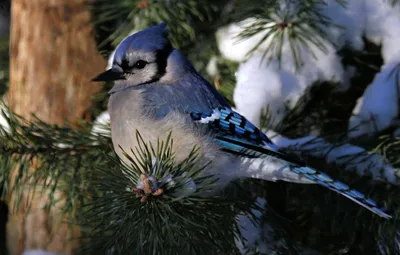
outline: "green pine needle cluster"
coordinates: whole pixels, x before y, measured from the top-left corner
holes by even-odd
[[[349,254],[357,254],[369,252],[373,254],[395,254],[398,249],[396,242],[399,238],[398,225],[393,223],[398,221],[400,214],[400,200],[398,196],[400,190],[398,186],[383,182],[371,181],[373,172],[377,172],[384,178],[383,169],[376,168],[376,154],[382,155],[382,162],[391,164],[394,168],[398,168],[398,158],[400,146],[399,139],[391,134],[375,137],[376,136],[347,139],[347,130],[339,127],[330,133],[321,133],[308,142],[294,148],[289,147],[283,149],[288,153],[293,153],[299,155],[311,166],[330,175],[335,178],[366,194],[390,210],[395,220],[385,221],[344,197],[317,185],[301,185],[288,183],[278,189],[280,194],[279,206],[283,208],[279,213],[284,215],[293,222],[295,236],[291,237],[307,247],[313,248],[325,254],[335,254],[342,250],[347,250]],[[320,130],[331,126],[329,122],[341,121],[326,117],[332,104],[331,101],[324,102],[324,98],[311,95],[317,91],[309,91],[298,104],[293,110],[289,110],[283,122],[276,126],[272,126],[271,114],[268,108],[264,112],[261,121],[263,128],[274,130],[293,139],[306,136],[314,130]],[[345,144],[357,145],[357,140],[361,140],[366,151],[339,158],[337,162],[327,163],[327,155],[318,155],[323,151],[327,153]],[[396,177],[400,178],[399,169],[394,169]],[[364,172],[365,176],[361,177],[355,172]],[[333,92],[323,88],[332,97]],[[266,186],[276,186],[276,184],[267,183]],[[341,111],[343,119],[348,116]],[[327,143],[322,143],[320,139],[324,139]],[[360,165],[365,166],[360,171]],[[272,198],[267,195],[267,200]]]
[[[23,192],[29,191],[34,192],[41,192],[50,191],[47,207],[51,207],[60,202],[54,196],[54,191],[62,191],[65,195],[65,205],[63,209],[66,214],[74,211],[78,205],[84,198],[84,180],[91,177],[87,167],[105,164],[109,164],[103,155],[111,153],[110,138],[91,134],[89,127],[78,130],[68,127],[62,127],[48,124],[38,119],[28,121],[8,110],[2,114],[8,120],[9,130],[1,126],[0,139],[0,170],[0,184],[3,188],[1,196],[3,199],[13,193],[15,203],[12,207],[17,208],[22,199]],[[25,200],[29,209],[30,200]],[[17,169],[17,174],[11,175]],[[15,183],[11,188],[9,183]]]
[[[250,211],[255,209],[254,197],[264,197],[277,211],[265,221],[277,231],[284,233],[278,239],[287,243],[282,250],[294,255],[298,246],[311,247],[326,254],[345,249],[356,253],[368,250],[377,252],[380,242],[387,255],[395,249],[393,243],[398,237],[396,226],[390,221],[383,220],[354,203],[339,195],[316,185],[283,184],[255,181],[234,193],[230,187],[217,196],[201,196],[197,191],[213,188],[215,179],[201,175],[208,166],[198,164],[199,155],[195,149],[183,163],[175,162],[172,149],[173,140],[159,141],[154,147],[136,134],[141,146],[134,148],[134,157],[127,155],[127,163],[120,161],[110,149],[110,138],[92,134],[88,129],[77,130],[47,124],[37,119],[31,122],[26,121],[12,113],[7,112],[10,130],[2,130],[0,138],[2,152],[0,158],[1,168],[1,184],[4,188],[4,197],[12,192],[17,197],[24,190],[56,190],[64,192],[67,201],[62,211],[70,216],[71,223],[80,225],[84,234],[82,241],[83,245],[81,252],[87,254],[149,254],[161,250],[166,254],[201,254],[218,251],[224,254],[234,254],[238,252],[234,242],[240,237],[235,219],[242,212],[252,215]],[[304,151],[302,155],[311,165],[328,173],[380,201],[384,201],[396,220],[400,212],[400,204],[397,198],[399,188],[383,184],[369,183],[368,178],[344,173],[339,165],[329,164],[324,160],[306,156],[310,152]],[[154,177],[165,191],[159,196],[150,196],[143,204],[134,189],[138,187],[137,181],[143,173]],[[397,152],[400,147],[397,141],[387,139],[376,150]],[[188,196],[175,194],[187,188],[189,180],[196,184],[196,192]],[[19,169],[14,188],[9,190],[10,171],[18,165]],[[40,162],[34,171],[30,171],[33,158]],[[59,202],[52,198],[50,193],[48,207],[54,206]],[[169,186],[165,180],[169,174],[176,183]],[[182,179],[183,172],[189,173]]]
[[[272,129],[289,138],[298,138],[314,133],[317,137],[299,149],[286,148],[287,152],[300,155],[312,166],[346,183],[379,201],[390,210],[395,220],[383,220],[342,196],[318,186],[248,180],[235,183],[213,196],[201,196],[200,192],[213,188],[215,177],[202,175],[209,166],[199,164],[199,155],[196,149],[182,162],[175,162],[171,139],[151,145],[136,134],[141,146],[133,149],[124,162],[116,157],[109,137],[91,133],[91,124],[85,122],[79,130],[46,124],[38,119],[27,121],[7,110],[9,130],[2,128],[0,135],[0,185],[3,199],[14,194],[16,206],[22,201],[22,191],[45,192],[49,197],[47,207],[55,206],[59,201],[53,194],[60,190],[64,195],[63,213],[68,214],[72,224],[80,224],[83,235],[81,253],[106,254],[200,254],[211,253],[234,254],[238,252],[235,241],[241,239],[236,220],[239,213],[249,214],[256,221],[252,210],[261,210],[263,215],[261,224],[267,229],[272,227],[276,240],[286,245],[274,251],[281,254],[300,254],[300,247],[309,247],[323,254],[399,254],[400,227],[397,223],[400,211],[399,187],[385,183],[372,182],[370,177],[361,177],[353,172],[342,170],[369,159],[377,152],[395,167],[399,165],[400,142],[390,129],[373,137],[346,138],[348,122],[356,101],[379,70],[382,61],[379,47],[365,40],[365,52],[355,52],[345,48],[340,50],[344,66],[355,66],[356,74],[351,81],[351,88],[344,93],[334,90],[339,85],[328,82],[313,85],[295,107],[289,110],[280,125],[273,125],[267,108],[262,117],[262,127]],[[134,29],[138,30],[167,20],[171,40],[218,89],[233,104],[234,74],[240,64],[231,62],[220,56],[213,36],[218,27],[252,17],[256,20],[242,32],[238,41],[269,30],[249,54],[253,52],[267,40],[272,40],[264,54],[280,59],[283,45],[288,42],[298,65],[302,66],[300,48],[325,50],[324,44],[328,41],[321,27],[335,26],[334,22],[322,14],[323,0],[286,0],[282,6],[278,0],[246,1],[121,0],[114,2],[100,0],[93,7],[95,24],[99,33],[99,47],[109,52]],[[328,163],[324,157],[316,157],[313,152],[332,149],[347,142],[366,148],[368,152],[357,154],[338,163]],[[144,175],[155,177],[158,189],[146,193],[140,183]],[[108,85],[105,90],[95,98],[95,113],[105,110]],[[206,68],[211,56],[217,57],[217,74],[207,75]],[[256,208],[254,202],[258,196],[267,200],[268,208]],[[321,137],[332,144],[332,148],[316,146]],[[270,240],[260,232],[263,244],[270,245]],[[197,189],[188,195],[183,192],[193,186]],[[399,68],[394,68],[392,75],[399,75]],[[257,248],[247,254],[261,253]],[[365,171],[377,170],[366,166]],[[345,7],[346,1],[337,1]],[[314,146],[314,151],[308,150],[309,146]],[[167,180],[175,180],[174,186]]]
[[[200,164],[198,151],[194,149],[185,160],[176,163],[172,149],[173,140],[169,137],[164,141],[160,141],[154,146],[148,143],[137,133],[136,137],[139,145],[132,157],[126,154],[129,163],[124,163],[114,158],[107,159],[114,163],[112,168],[98,168],[92,169],[93,177],[89,182],[89,189],[95,192],[90,194],[91,199],[82,209],[80,217],[82,225],[86,231],[87,245],[83,248],[85,253],[90,252],[97,254],[101,251],[113,251],[113,254],[158,254],[161,250],[163,254],[206,254],[218,251],[224,254],[233,254],[238,252],[235,246],[235,238],[239,238],[235,217],[249,201],[229,198],[208,194],[214,187],[216,179],[211,176],[205,176],[204,173],[208,166]],[[154,178],[164,193],[156,196],[150,195],[144,202],[135,192],[142,175]]]
[[[116,28],[111,34],[100,46],[102,46],[107,43],[111,43],[114,47],[128,34],[134,29],[139,30],[166,21],[169,25],[169,29],[171,36],[171,40],[174,45],[181,45],[187,42],[192,42],[195,38],[195,32],[192,26],[194,22],[203,21],[209,18],[209,14],[212,10],[212,6],[203,5],[201,2],[192,0],[138,0],[123,0],[116,3],[105,0],[96,1],[94,8],[97,14],[95,22],[99,22],[99,25],[106,23],[114,23]]]
[[[12,194],[16,203],[12,205],[15,209],[23,200],[29,210],[31,199],[23,199],[23,193],[33,194],[38,191],[49,199],[46,208],[58,206],[61,201],[55,195],[56,191],[64,194],[61,212],[67,216],[71,226],[78,224],[84,235],[79,253],[92,254],[153,254],[161,251],[165,254],[202,254],[219,251],[225,254],[237,254],[235,242],[240,239],[236,217],[239,213],[251,215],[251,209],[257,208],[247,190],[236,196],[224,196],[225,190],[220,193],[209,193],[215,188],[217,177],[205,175],[208,164],[204,165],[199,162],[200,157],[196,148],[182,162],[176,162],[172,148],[173,142],[169,135],[167,141],[160,141],[154,146],[146,141],[137,133],[139,147],[135,148],[133,156],[126,155],[129,163],[121,162],[112,151],[110,139],[90,132],[89,126],[84,126],[79,130],[47,124],[38,119],[29,122],[11,112],[4,114],[11,129],[2,128],[0,138],[1,147],[0,160],[0,184],[3,188],[2,198],[5,199]],[[149,194],[148,200],[143,201],[136,190],[142,175],[154,177],[163,192],[157,196]],[[16,175],[11,175],[15,168],[19,169]]]
[[[283,4],[276,1],[273,3],[268,2],[264,8],[258,8],[258,11],[251,9],[249,13],[254,20],[251,24],[244,26],[243,31],[238,36],[239,41],[250,38],[258,34],[263,33],[263,37],[258,42],[248,53],[249,55],[256,51],[262,44],[268,41],[268,46],[264,52],[263,57],[264,59],[268,53],[272,52],[272,56],[276,58],[281,63],[283,47],[286,42],[289,43],[292,55],[298,68],[302,66],[302,62],[301,53],[305,48],[313,53],[312,45],[325,53],[327,50],[325,45],[327,36],[323,28],[332,24],[332,20],[322,14],[321,6],[325,3],[321,1],[300,1],[286,0]]]

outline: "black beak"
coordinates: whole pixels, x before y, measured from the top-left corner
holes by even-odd
[[[111,68],[95,77],[91,80],[96,82],[99,81],[111,81],[120,80],[124,80],[126,79],[123,72],[120,71],[113,68]]]

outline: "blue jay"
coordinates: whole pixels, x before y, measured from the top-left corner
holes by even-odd
[[[326,174],[309,167],[302,161],[285,154],[262,132],[244,117],[232,110],[215,88],[199,75],[192,65],[178,50],[173,48],[167,36],[165,22],[136,33],[124,39],[118,46],[115,52],[112,67],[92,80],[95,81],[114,81],[113,87],[109,92],[110,96],[108,107],[110,115],[112,141],[117,154],[124,161],[123,151],[129,152],[138,145],[135,135],[136,130],[139,131],[144,140],[155,144],[158,138],[163,139],[172,131],[173,147],[176,160],[180,161],[186,158],[193,147],[197,145],[205,162],[212,162],[211,170],[213,174],[218,174],[222,184],[226,184],[233,179],[249,177],[275,181],[280,180],[303,183],[316,183],[341,194],[384,218],[392,218],[376,202],[345,184],[334,180]],[[280,171],[277,162],[289,166],[287,170]],[[258,161],[257,167],[254,167],[254,161]]]

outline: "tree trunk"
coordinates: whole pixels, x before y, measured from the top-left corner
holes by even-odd
[[[91,83],[90,79],[103,70],[106,64],[105,59],[97,52],[90,16],[90,10],[84,0],[13,0],[11,10],[10,75],[10,86],[8,94],[8,103],[16,113],[28,119],[32,119],[31,113],[35,113],[37,117],[46,122],[61,125],[67,120],[76,125],[78,119],[89,119],[88,111],[91,106],[91,96],[100,89],[99,85]],[[71,242],[70,238],[76,238],[79,231],[71,230],[66,224],[56,227],[62,218],[60,214],[55,217],[48,217],[52,213],[57,213],[57,209],[45,210],[40,208],[46,201],[47,194],[33,198],[32,208],[28,214],[23,202],[19,208],[10,208],[9,220],[7,226],[7,241],[10,254],[21,254],[23,250],[34,249],[41,249],[70,255],[77,242]],[[15,198],[10,198],[11,207]],[[24,197],[28,196],[27,191]]]
[[[77,119],[88,118],[87,112],[91,105],[91,97],[99,88],[98,84],[90,83],[90,79],[105,69],[105,59],[98,53],[93,35],[93,27],[90,20],[90,13],[84,0],[14,0],[12,4],[11,42],[10,47],[11,56],[10,71],[10,87],[8,96],[9,104],[16,113],[27,118],[31,118],[31,112],[35,113],[39,118],[47,122],[57,124],[63,124],[64,120],[68,120],[74,123]]]

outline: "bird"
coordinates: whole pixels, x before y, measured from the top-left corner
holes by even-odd
[[[197,72],[191,62],[177,49],[173,47],[168,37],[167,23],[163,22],[135,33],[122,40],[115,51],[111,67],[91,80],[95,82],[113,82],[113,86],[109,93],[108,111],[110,115],[111,137],[115,151],[121,160],[126,161],[125,153],[139,145],[134,132],[139,132],[143,140],[154,143],[170,134],[174,142],[173,147],[176,161],[183,161],[195,146],[197,146],[204,162],[211,162],[210,172],[219,176],[221,187],[238,178],[255,178],[273,181],[285,181],[309,184],[318,184],[342,195],[380,216],[387,219],[392,217],[385,208],[380,206],[372,199],[306,164],[303,160],[283,152],[257,127],[230,107],[222,95],[205,79]],[[256,167],[251,163],[256,160],[261,163]],[[283,168],[276,169],[279,165]]]

